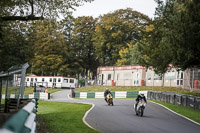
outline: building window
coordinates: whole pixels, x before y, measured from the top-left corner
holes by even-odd
[[[31,82],[33,82],[33,78],[31,78]]]
[[[52,78],[50,78],[49,82],[52,82]]]
[[[64,79],[63,81],[64,83],[68,83],[68,79]]]
[[[147,80],[151,80],[151,72],[147,72]]]
[[[29,78],[27,78],[27,81],[29,81]]]
[[[35,81],[37,81],[37,78],[35,78]]]
[[[200,72],[198,72],[198,80],[200,80]]]
[[[175,72],[168,72],[166,73],[165,74],[165,80],[175,80]]]
[[[154,74],[154,80],[162,80],[162,76],[157,74]]]
[[[53,78],[53,82],[56,82],[56,78]]]
[[[111,74],[108,74],[108,80],[111,80]]]
[[[42,82],[44,82],[44,78],[42,78]]]
[[[124,76],[124,80],[130,80],[131,78],[131,73],[125,73]]]
[[[74,79],[70,79],[70,83],[74,83]]]
[[[61,78],[58,78],[58,82],[61,82]]]

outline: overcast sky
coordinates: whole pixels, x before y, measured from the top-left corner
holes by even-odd
[[[75,9],[77,9],[73,14],[74,17],[83,16],[92,16],[96,18],[97,17],[100,15],[106,14],[114,11],[120,9],[132,8],[132,9],[142,13],[150,17],[151,18],[155,17],[154,16],[156,4],[154,1],[155,0],[94,0],[94,1],[90,3],[86,3],[82,6]]]

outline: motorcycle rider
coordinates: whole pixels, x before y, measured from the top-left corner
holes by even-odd
[[[106,102],[107,102],[107,95],[110,94],[112,95],[108,88],[107,87],[104,93],[104,97]]]
[[[140,100],[142,100],[142,99],[147,103],[146,97],[145,97],[143,93],[141,93],[137,96],[136,101],[135,109],[137,109],[137,106]]]

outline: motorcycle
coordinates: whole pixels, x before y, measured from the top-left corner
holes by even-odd
[[[136,106],[135,109],[136,115],[138,115],[142,117],[143,115],[146,104],[146,103],[143,99],[139,101],[136,109]]]
[[[109,94],[105,97],[107,97],[106,102],[107,100],[108,105],[113,105],[111,106],[115,105],[113,103],[113,99],[111,94]]]

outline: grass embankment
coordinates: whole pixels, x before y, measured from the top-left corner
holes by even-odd
[[[18,94],[20,89],[19,87],[8,87],[8,93],[11,94]],[[25,87],[24,92],[24,94],[33,94],[33,87]],[[6,88],[4,87],[2,87],[2,94],[5,94],[6,92]]]
[[[151,91],[158,91],[169,92],[173,92],[183,94],[191,95],[200,97],[200,91],[196,91],[190,92],[189,90],[181,89],[183,88],[169,87],[149,87],[145,86],[141,87],[133,86],[129,87],[128,85],[128,87],[112,86],[86,86],[88,87],[84,87],[76,89],[75,88],[75,92],[104,92],[106,88],[109,88],[110,91],[148,91],[146,90]]]
[[[19,92],[19,87],[9,87],[8,89],[8,93],[11,94],[18,94]],[[25,87],[24,92],[24,94],[33,94],[33,92],[34,88],[32,87]],[[59,91],[66,90],[70,90],[68,89],[58,89],[46,88],[48,89],[48,93],[53,93]],[[5,94],[6,93],[6,89],[4,86],[2,89],[2,94]]]
[[[98,132],[90,128],[83,123],[82,119],[86,111],[90,109],[92,105],[83,104],[77,103],[71,103],[55,102],[39,101],[37,117],[38,117],[38,120],[45,123],[46,129],[47,130],[39,128],[38,131],[39,132],[47,132],[47,131],[51,133],[86,133],[84,132],[91,133],[96,133]],[[36,125],[39,127],[41,127],[42,126],[38,125],[40,126]],[[40,131],[40,129],[42,130],[44,131]],[[41,128],[45,128],[45,127],[43,127]]]
[[[168,103],[158,101],[152,100],[150,100],[155,102],[161,104],[177,113],[187,117],[191,119],[192,120],[196,121],[196,122],[200,123],[200,111],[198,110],[197,110],[190,108],[181,106]]]

